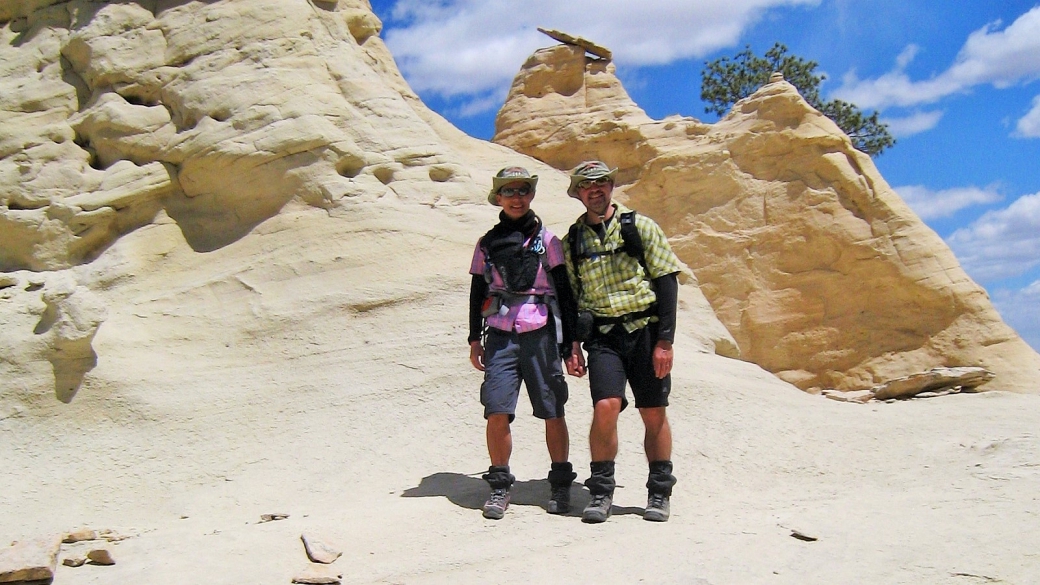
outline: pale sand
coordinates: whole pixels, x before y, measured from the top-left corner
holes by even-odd
[[[334,565],[346,583],[701,583],[731,583],[1040,583],[1040,396],[991,393],[858,405],[807,395],[751,364],[703,353],[684,325],[696,318],[681,310],[672,407],[677,483],[669,523],[642,521],[646,475],[641,424],[635,410],[623,412],[614,517],[602,525],[582,524],[579,510],[562,517],[546,514],[548,460],[539,423],[522,400],[514,430],[514,499],[503,521],[484,520],[479,509],[487,491],[479,476],[488,466],[478,394],[481,375],[468,364],[465,317],[468,260],[476,237],[492,223],[495,211],[477,205],[434,211],[388,205],[332,219],[312,209],[288,210],[229,247],[205,255],[190,251],[172,223],[139,229],[80,272],[80,281],[96,283],[111,311],[93,344],[101,358],[70,405],[59,403],[47,386],[48,364],[10,386],[0,427],[3,497],[0,501],[0,538],[7,541],[86,527],[113,530],[130,538],[109,546],[117,565],[57,568],[58,585],[129,583],[285,584],[308,564],[299,535],[315,535],[344,551]],[[591,408],[586,381],[571,378],[572,459],[582,482],[588,471],[587,433]],[[558,232],[577,214],[573,201],[543,204]],[[589,495],[578,483],[573,492],[579,509]],[[64,558],[100,543],[64,547]],[[288,513],[285,520],[261,522],[261,514]],[[402,268],[408,246],[415,250],[410,270]],[[818,539],[810,543],[793,537],[793,530]]]

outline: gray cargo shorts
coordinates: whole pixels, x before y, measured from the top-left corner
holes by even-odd
[[[489,329],[485,345],[485,377],[479,394],[485,418],[492,414],[508,414],[510,422],[514,420],[521,382],[525,384],[532,406],[534,416],[540,419],[550,419],[564,417],[564,406],[568,399],[568,389],[561,363],[554,327],[547,326],[531,332],[519,333]]]

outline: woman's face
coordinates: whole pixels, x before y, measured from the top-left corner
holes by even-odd
[[[531,203],[535,194],[529,183],[525,181],[513,181],[502,186],[496,194],[496,200],[507,216],[513,219],[518,219],[524,216],[530,209]]]

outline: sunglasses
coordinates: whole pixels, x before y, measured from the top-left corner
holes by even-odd
[[[599,178],[583,180],[577,183],[577,189],[586,189],[591,187],[594,185],[598,185],[613,184],[611,178],[605,176]]]
[[[519,187],[502,187],[497,193],[504,197],[509,198],[516,196],[528,196],[531,192],[531,188],[529,184],[525,184]]]

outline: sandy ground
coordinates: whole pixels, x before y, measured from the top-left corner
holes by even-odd
[[[518,476],[512,504],[501,522],[481,518],[487,456],[477,394],[481,376],[468,363],[465,341],[466,264],[476,236],[493,215],[484,208],[467,206],[440,214],[400,210],[308,224],[321,237],[300,239],[298,222],[312,222],[314,211],[285,214],[261,226],[250,237],[206,256],[191,252],[170,223],[132,233],[78,276],[93,283],[111,310],[94,343],[100,360],[69,405],[56,401],[45,361],[30,375],[7,382],[0,425],[0,540],[9,541],[84,528],[111,529],[127,539],[63,546],[62,559],[101,545],[112,551],[116,566],[58,567],[55,584],[285,584],[309,564],[299,536],[317,536],[344,552],[333,566],[346,583],[421,584],[452,583],[798,583],[1040,583],[1040,396],[998,392],[858,405],[807,395],[751,364],[704,353],[680,324],[671,417],[677,478],[669,523],[642,521],[646,474],[638,413],[623,412],[614,517],[600,526],[579,521],[588,492],[577,482],[572,491],[579,510],[563,517],[546,514],[548,460],[540,424],[523,401],[514,428],[513,472]],[[587,433],[591,411],[586,381],[571,378],[572,459],[582,482],[588,474]],[[388,269],[401,261],[401,248],[383,249],[402,240],[415,252],[410,270]],[[262,514],[289,514],[284,520],[261,522]],[[569,219],[570,207],[554,216]]]

